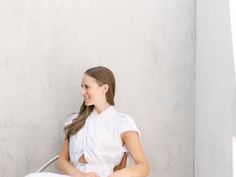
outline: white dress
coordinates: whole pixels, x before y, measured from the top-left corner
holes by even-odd
[[[70,137],[69,145],[69,149],[70,163],[78,169],[83,172],[95,172],[102,177],[106,177],[113,172],[113,168],[120,163],[123,156],[124,152],[128,152],[124,145],[122,147],[122,142],[120,136],[123,132],[128,131],[135,131],[140,133],[135,123],[131,117],[123,113],[118,113],[114,107],[115,106],[111,106],[98,115],[95,110],[90,114],[85,123],[82,129],[76,134]],[[26,176],[27,177],[68,177],[70,176],[51,173],[46,173],[33,173]],[[79,114],[72,114],[68,119],[65,124],[65,126],[71,123]],[[83,154],[87,163],[79,163],[79,159]]]

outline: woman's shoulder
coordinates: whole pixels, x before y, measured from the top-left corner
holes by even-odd
[[[132,118],[129,114],[121,112],[120,111],[119,116],[120,121],[126,124],[127,123],[135,123],[134,118],[133,120],[133,116]]]
[[[66,126],[72,123],[74,119],[78,117],[79,113],[75,112],[70,114],[67,116],[65,123],[64,121],[64,126]]]
[[[113,114],[110,114],[108,119],[106,119],[110,122],[114,122],[112,123],[119,125],[126,124],[126,122],[134,121],[133,120],[133,119],[129,114],[122,112],[121,112],[118,110],[114,108],[113,107],[113,111],[111,113]]]
[[[135,121],[132,119],[134,118],[129,115],[129,114],[122,112],[117,112],[117,116],[119,120],[123,122],[130,121]]]
[[[133,116],[132,118],[129,114],[123,113],[119,113],[119,119],[120,123],[119,124],[120,130],[120,134],[126,131],[137,131],[140,135],[140,132],[133,118]]]

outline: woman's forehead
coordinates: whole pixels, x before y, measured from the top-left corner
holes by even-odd
[[[86,84],[97,83],[96,79],[95,79],[92,77],[85,74],[84,74],[82,78],[82,82],[81,80],[82,84]]]

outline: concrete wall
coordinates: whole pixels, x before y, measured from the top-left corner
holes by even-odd
[[[54,155],[58,153],[63,137],[62,127],[67,115],[72,112],[77,111],[82,101],[80,94],[80,81],[83,71],[91,66],[104,65],[113,69],[117,79],[117,88],[116,103],[118,109],[129,114],[134,118],[142,133],[142,142],[151,167],[150,177],[193,177],[194,97],[194,72],[195,64],[194,60],[195,34],[195,5],[194,0],[153,0],[149,1],[133,0],[112,1],[108,0],[97,1],[89,0],[83,1],[73,0],[67,1],[61,0],[47,1],[49,0],[34,1],[0,0],[0,7],[0,97],[0,138],[1,176],[14,177],[20,177],[35,170],[44,162]]]
[[[195,153],[195,177],[232,177],[232,140],[236,135],[236,85],[234,62],[232,43],[230,19],[229,2],[228,0],[207,0],[197,0],[196,41],[196,130]]]

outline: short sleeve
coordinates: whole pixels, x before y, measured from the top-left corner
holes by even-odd
[[[77,113],[74,113],[70,114],[67,118],[67,119],[64,123],[64,127],[65,127],[73,122],[74,119],[78,117],[79,114]]]
[[[133,119],[133,118],[126,114],[122,113],[121,112],[121,116],[122,120],[119,126],[119,133],[120,135],[125,132],[128,131],[134,131],[138,132],[139,137],[141,134],[136,124]]]

